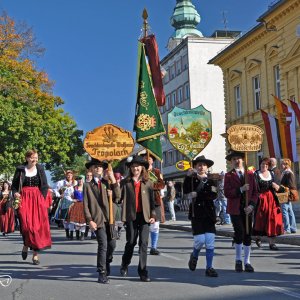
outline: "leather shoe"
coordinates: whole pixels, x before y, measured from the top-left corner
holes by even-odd
[[[277,244],[270,244],[269,246],[270,250],[274,250],[275,251],[279,250],[277,246],[275,245]]]
[[[242,260],[241,262],[241,260],[237,260],[235,264],[235,271],[238,272],[243,272]]]
[[[206,269],[205,274],[206,276],[211,277],[218,277],[218,274],[215,269],[211,267],[211,268]]]
[[[258,248],[261,248],[262,244],[260,239],[256,239],[255,242]]]
[[[155,248],[151,248],[150,251],[150,255],[158,255],[161,253]]]
[[[146,275],[140,275],[140,280],[144,282],[150,282],[151,281],[149,277]]]
[[[128,267],[126,266],[121,265],[120,272],[121,276],[126,277],[128,274]]]
[[[252,264],[245,264],[245,272],[252,272],[250,273],[254,272],[254,268],[250,265]]]
[[[191,271],[195,271],[197,264],[197,259],[198,258],[194,257],[193,253],[191,253],[190,258],[188,264],[189,268]]]
[[[21,256],[22,254],[22,259],[25,260],[26,260],[28,255],[28,251],[22,251],[22,252]]]
[[[105,273],[100,273],[99,271],[98,282],[99,283],[108,284],[110,281],[106,275]]]

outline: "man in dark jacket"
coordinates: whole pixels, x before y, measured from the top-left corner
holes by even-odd
[[[110,183],[103,178],[104,170],[108,168],[108,164],[93,158],[90,162],[86,163],[86,168],[92,171],[94,177],[91,181],[84,184],[84,211],[87,223],[88,223],[91,230],[96,232],[98,245],[97,260],[97,271],[99,272],[98,283],[109,283],[108,277],[110,273],[110,264],[113,258],[113,252],[116,246],[116,241],[111,237],[109,222],[109,196],[114,195],[114,201],[118,203],[120,196],[120,189],[118,184],[117,184],[112,170],[108,170],[107,173]]]

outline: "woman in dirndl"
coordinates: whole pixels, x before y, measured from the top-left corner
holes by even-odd
[[[255,171],[255,175],[256,181],[258,185],[259,194],[259,198],[257,206],[255,210],[254,225],[252,234],[258,236],[265,236],[269,237],[269,246],[270,250],[279,250],[275,243],[275,237],[283,234],[283,221],[281,208],[273,186],[274,184],[274,173],[270,169],[271,164],[269,158],[264,158],[261,162],[259,170]],[[258,241],[255,242],[259,245],[261,244]]]
[[[10,189],[10,185],[8,181],[4,181],[2,187],[2,191],[0,191],[0,230],[4,236],[9,233],[10,233],[14,232],[15,228],[15,217],[14,210],[12,206],[13,199],[11,190]]]
[[[85,179],[83,175],[79,175],[76,179],[78,184],[74,187],[74,197],[73,201],[76,201],[70,206],[68,214],[68,219],[69,223],[74,225],[75,226],[76,234],[76,239],[79,240],[84,240],[84,235],[86,227],[86,219],[84,214],[83,197],[83,187],[84,179]]]
[[[28,150],[25,155],[26,163],[17,167],[14,176],[12,183],[12,190],[15,203],[17,203],[16,199],[19,199],[18,212],[20,223],[20,229],[23,239],[24,247],[23,245],[22,256],[23,260],[26,260],[28,253],[28,248],[34,251],[32,259],[34,265],[38,265],[40,262],[38,255],[38,251],[51,247],[52,244],[50,232],[50,228],[47,211],[46,198],[48,190],[47,178],[43,166],[38,163],[38,154],[36,150]]]

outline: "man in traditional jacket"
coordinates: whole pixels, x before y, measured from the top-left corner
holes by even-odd
[[[234,230],[235,252],[236,252],[235,265],[235,272],[243,272],[242,257],[242,249],[244,249],[244,268],[245,272],[254,272],[254,269],[250,263],[251,242],[252,220],[252,216],[258,197],[258,191],[253,172],[247,171],[244,168],[244,160],[245,154],[237,151],[232,151],[226,156],[226,160],[230,161],[232,168],[230,171],[225,174],[224,185],[224,193],[227,200],[227,211],[230,215]],[[246,218],[248,218],[248,232],[246,228]],[[246,192],[248,195],[248,204],[246,204]],[[248,180],[245,184],[245,175],[247,175]]]
[[[112,237],[110,230],[111,230],[109,223],[109,196],[114,195],[114,202],[118,202],[121,194],[119,185],[117,183],[114,176],[113,170],[107,170],[107,175],[110,183],[103,178],[104,170],[108,167],[107,163],[93,158],[90,162],[86,163],[86,168],[92,171],[94,177],[91,181],[84,184],[84,211],[87,223],[88,223],[91,230],[96,232],[97,242],[98,242],[97,261],[97,271],[99,272],[98,281],[100,283],[109,283],[108,277],[110,273],[110,264],[113,258],[113,253],[116,246],[116,241]]]

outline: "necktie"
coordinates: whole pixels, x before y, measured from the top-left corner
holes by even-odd
[[[243,171],[238,171],[239,175],[239,177],[242,183],[244,180],[244,176],[242,172]]]

